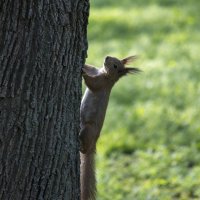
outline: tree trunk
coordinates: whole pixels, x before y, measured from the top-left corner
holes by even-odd
[[[58,200],[64,199],[69,200],[76,200],[80,199],[79,169],[79,145],[78,141],[79,125],[79,111],[81,96],[81,68],[85,61],[87,46],[86,32],[88,16],[89,4],[88,0],[63,0],[57,1],[49,0],[45,1],[41,0],[1,0],[0,3],[0,200],[19,200],[24,199],[37,200],[41,199],[49,200],[53,199]]]

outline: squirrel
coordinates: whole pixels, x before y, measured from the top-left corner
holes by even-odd
[[[98,69],[90,65],[85,64],[82,69],[83,77],[87,87],[81,102],[80,115],[80,131],[79,135],[80,145],[80,157],[81,161],[80,170],[81,197],[81,200],[96,200],[96,190],[95,167],[95,162],[94,158],[96,150],[96,143],[100,135],[104,120],[111,90],[115,83],[122,77],[130,73],[137,73],[141,71],[140,69],[132,67],[124,67],[136,58],[136,56],[131,56],[120,60],[114,57],[107,56],[104,61],[104,64],[102,68]]]

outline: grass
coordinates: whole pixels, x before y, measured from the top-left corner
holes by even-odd
[[[175,0],[151,0],[147,1],[141,0],[126,0],[122,1],[102,0],[91,1],[90,16],[88,31],[89,48],[87,62],[100,67],[106,54],[121,58],[131,55],[139,55],[139,59],[133,65],[145,71],[137,76],[127,76],[118,82],[112,92],[104,126],[98,143],[97,156],[98,200],[114,200],[164,200],[179,199],[183,200],[194,199],[200,199],[200,110],[200,55],[200,15],[199,10],[200,2],[196,0],[187,1]]]

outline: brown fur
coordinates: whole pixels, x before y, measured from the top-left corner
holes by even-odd
[[[81,200],[95,200],[96,192],[96,187],[95,170],[95,166],[94,153],[84,154],[80,153],[81,159],[81,166],[80,170],[81,174]]]
[[[123,76],[129,73],[136,73],[141,71],[136,68],[126,68],[125,65],[136,58],[132,56],[120,60],[116,58],[107,56],[104,61],[104,65],[100,70],[94,67],[89,65],[85,65],[83,69],[83,77],[87,86],[86,90],[81,103],[81,130],[79,135],[81,148],[80,146],[81,168],[81,200],[95,200],[96,192],[95,167],[94,159],[96,147],[96,143],[103,125],[104,120],[108,103],[111,90],[115,83]]]

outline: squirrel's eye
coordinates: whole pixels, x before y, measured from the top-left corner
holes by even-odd
[[[117,65],[114,65],[115,70],[117,67]]]

